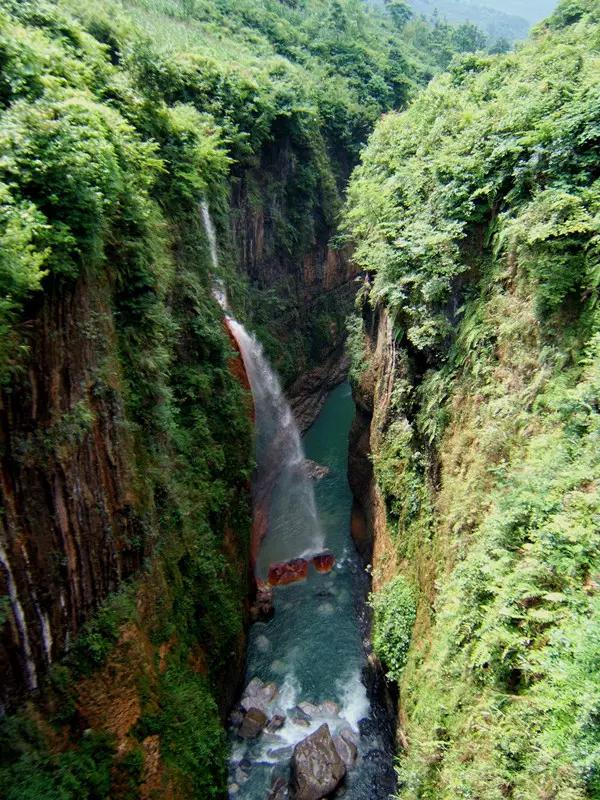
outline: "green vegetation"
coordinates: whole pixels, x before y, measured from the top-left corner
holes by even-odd
[[[399,680],[408,747],[399,759],[400,799],[461,799],[582,800],[600,796],[598,587],[600,495],[599,424],[600,327],[597,307],[600,246],[598,162],[598,72],[600,68],[600,12],[592,0],[567,0],[517,53],[499,57],[467,56],[434,81],[404,114],[389,114],[379,124],[352,179],[346,221],[357,242],[356,260],[372,278],[362,314],[369,320],[372,305],[392,319],[395,339],[394,386],[388,407],[378,410],[374,469],[388,512],[388,526],[401,576],[418,587],[417,618],[408,657]],[[405,637],[394,648],[399,664],[404,664]],[[376,603],[387,609],[386,586]]]
[[[133,564],[142,566],[116,594],[96,598],[98,609],[83,625],[64,662],[53,666],[35,709],[3,720],[0,789],[3,796],[127,800],[140,792],[144,740],[159,738],[163,785],[176,786],[178,798],[223,796],[227,751],[222,722],[232,658],[242,648],[249,533],[250,417],[246,394],[231,373],[232,350],[211,292],[213,270],[199,213],[200,201],[209,202],[218,231],[222,270],[239,316],[253,320],[287,379],[322,356],[334,331],[343,331],[344,313],[337,298],[324,294],[304,313],[298,307],[298,267],[310,249],[325,247],[335,226],[344,184],[365,140],[381,113],[404,104],[439,67],[432,26],[404,27],[400,19],[369,12],[360,0],[311,0],[301,3],[247,0],[55,0],[0,0],[0,381],[5,391],[29,397],[30,337],[37,319],[59,299],[74,298],[76,321],[97,358],[82,399],[18,443],[16,459],[45,473],[53,462],[68,461],[105,424],[126,449],[130,502],[125,549]],[[93,683],[108,674],[138,687],[140,718],[123,743],[94,729],[84,735]],[[257,267],[286,264],[276,285],[256,272]],[[56,580],[63,580],[64,553],[56,552]],[[249,255],[260,238],[265,248],[255,264]],[[250,275],[238,274],[242,262]]]
[[[416,606],[414,592],[403,577],[399,575],[387,583],[382,590],[374,594],[371,599],[373,611],[373,648],[385,665],[387,674],[391,679],[399,681],[406,662],[416,615]]]

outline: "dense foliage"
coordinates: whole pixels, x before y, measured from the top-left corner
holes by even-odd
[[[388,677],[396,681],[400,679],[406,660],[410,644],[416,613],[414,591],[402,576],[398,575],[386,584],[383,589],[372,596],[373,620],[373,646],[375,651],[384,664]]]
[[[131,444],[132,506],[136,534],[126,543],[145,570],[106,602],[82,628],[64,663],[53,668],[36,712],[53,724],[39,727],[27,714],[3,722],[0,791],[6,797],[135,798],[143,778],[141,747],[158,737],[166,773],[160,778],[180,796],[221,797],[225,782],[226,746],[221,720],[232,654],[240,651],[247,591],[248,482],[251,471],[249,410],[244,392],[228,369],[233,355],[211,292],[213,270],[198,209],[203,198],[209,202],[218,228],[223,269],[239,314],[251,316],[290,375],[318,351],[340,309],[320,297],[292,339],[289,331],[294,299],[287,287],[269,286],[256,293],[235,270],[240,259],[235,234],[240,205],[263,211],[275,230],[272,258],[300,263],[308,248],[327,239],[335,223],[342,186],[362,144],[381,112],[401,105],[438,67],[431,25],[405,31],[388,17],[369,12],[359,0],[311,0],[303,3],[245,0],[100,0],[91,4],[67,0],[0,0],[0,379],[4,392],[27,392],[31,333],[41,309],[66,296],[93,296],[104,327],[93,317],[79,320],[100,359],[87,396],[22,445],[23,453],[43,471],[51,454],[72,454],[92,429],[101,399]],[[125,674],[139,686],[140,717],[124,748],[98,730],[81,737],[86,713],[80,687],[103,672]],[[160,667],[148,668],[148,651]],[[3,601],[2,623],[10,623]]]
[[[401,114],[388,114],[378,126],[351,183],[347,221],[357,241],[356,259],[370,276],[362,293],[364,315],[388,313],[394,324],[394,382],[386,417],[379,425],[373,457],[376,479],[385,499],[399,573],[419,586],[416,628],[400,682],[409,748],[399,760],[400,798],[499,798],[581,800],[600,796],[598,601],[600,490],[600,463],[598,459],[600,336],[597,302],[600,261],[599,189],[600,94],[600,12],[592,0],[567,0],[518,52],[500,57],[469,56],[456,62]]]

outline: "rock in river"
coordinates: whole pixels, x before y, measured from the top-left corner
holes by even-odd
[[[349,767],[353,766],[357,758],[358,751],[356,745],[351,741],[340,735],[337,735],[333,737],[334,744],[338,753],[346,766]]]
[[[259,678],[253,678],[244,691],[240,705],[248,712],[251,708],[259,709],[266,714],[268,713],[267,709],[272,700],[278,695],[278,689],[275,683],[264,684]]]
[[[307,476],[312,479],[317,481],[327,476],[330,472],[330,468],[327,466],[319,464],[316,462],[309,459],[305,459],[304,464]]]
[[[335,563],[335,556],[329,552],[323,552],[313,557],[312,561],[316,571],[323,574],[331,572]]]
[[[273,593],[272,588],[261,582],[257,588],[256,598],[250,609],[251,622],[267,622],[274,616]]]
[[[269,567],[268,581],[271,586],[277,586],[284,585],[302,580],[306,578],[308,573],[308,562],[304,559],[299,558],[286,562],[281,562],[273,564]]]
[[[268,719],[264,712],[259,709],[252,708],[247,712],[237,734],[242,738],[247,739],[253,739],[258,737],[266,725]]]
[[[295,746],[292,761],[291,789],[294,800],[320,800],[326,797],[336,789],[346,774],[346,767],[335,746],[328,725],[324,724],[319,729]]]

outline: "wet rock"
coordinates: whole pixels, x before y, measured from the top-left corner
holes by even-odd
[[[293,720],[300,719],[304,720],[306,722],[310,722],[311,718],[310,715],[305,712],[300,705],[298,705],[292,709],[291,714]]]
[[[250,617],[252,622],[267,622],[274,617],[273,591],[271,587],[265,584],[262,584],[258,587],[255,600],[250,610]]]
[[[268,581],[271,586],[278,586],[285,585],[305,579],[308,573],[308,560],[300,559],[294,559],[288,562],[281,562],[273,564],[269,567]]]
[[[319,464],[316,462],[306,458],[304,464],[305,471],[308,477],[313,480],[320,480],[330,474],[330,468],[324,465]]]
[[[333,701],[325,701],[319,705],[319,712],[326,715],[333,716],[338,716],[340,712],[340,706]]]
[[[288,796],[288,790],[285,779],[281,777],[276,777],[273,781],[270,792],[266,800],[287,800]]]
[[[230,722],[231,726],[235,728],[239,728],[243,721],[245,714],[245,710],[240,706],[235,707],[230,714]]]
[[[295,800],[321,800],[333,792],[340,784],[346,773],[346,767],[338,752],[332,739],[328,725],[324,724],[317,730],[295,746],[291,764],[292,772],[290,786]]]
[[[268,732],[274,732],[282,728],[285,723],[286,717],[281,714],[275,714],[269,722],[267,728]]]
[[[292,723],[298,726],[303,727],[309,727],[310,725],[310,721],[305,718],[300,716],[297,716],[292,718]]]
[[[252,708],[259,709],[266,714],[268,706],[278,694],[278,686],[274,683],[264,684],[259,678],[253,678],[244,691],[243,696],[241,701],[241,705],[246,712]]]
[[[305,432],[315,420],[324,404],[329,391],[346,379],[349,366],[349,361],[344,352],[343,346],[336,348],[323,364],[304,374],[293,384],[289,391],[290,403],[301,433]]]
[[[358,753],[356,745],[352,742],[347,740],[340,735],[336,735],[332,737],[336,749],[347,768],[353,766],[356,761]]]
[[[271,642],[266,636],[262,635],[257,637],[255,643],[258,650],[262,653],[267,653],[271,648]]]
[[[245,739],[252,739],[256,738],[261,734],[267,723],[267,716],[263,711],[257,708],[251,708],[246,714],[240,727],[238,730],[238,736]]]
[[[282,761],[290,759],[293,753],[293,745],[287,745],[282,747],[278,748],[269,749],[267,753],[269,757],[277,759],[278,761]]]
[[[319,711],[319,707],[313,703],[307,702],[301,702],[297,706],[306,716],[309,720],[318,715]]]
[[[358,746],[359,738],[358,734],[354,731],[348,726],[344,726],[338,733],[344,740],[352,744],[356,747]]]
[[[239,785],[243,785],[247,781],[249,777],[248,773],[238,766],[235,771],[234,780],[235,778],[235,783]]]
[[[323,574],[331,572],[336,562],[335,556],[329,552],[323,552],[313,557],[312,562],[316,571]]]

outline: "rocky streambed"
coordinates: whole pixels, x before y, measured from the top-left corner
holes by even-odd
[[[231,800],[316,800],[343,795],[350,800],[386,800],[395,789],[393,762],[394,723],[385,696],[383,680],[370,653],[365,598],[369,581],[350,535],[352,499],[347,480],[348,432],[355,411],[349,387],[346,383],[331,392],[314,424],[303,439],[326,551],[303,557],[291,551],[289,562],[278,560],[282,549],[271,546],[268,534],[261,544],[259,586],[249,638],[245,689],[231,716],[230,730],[232,749],[229,789]]]

